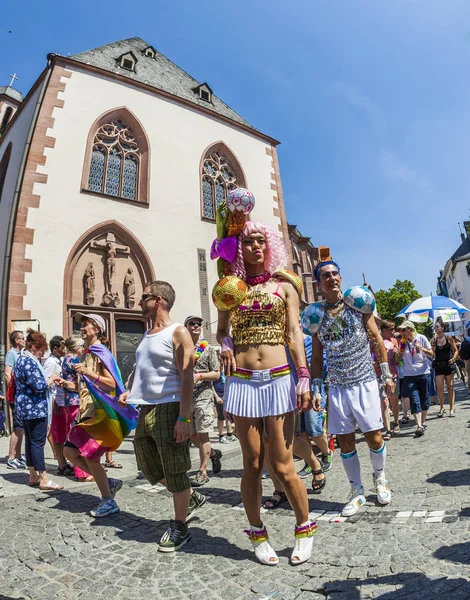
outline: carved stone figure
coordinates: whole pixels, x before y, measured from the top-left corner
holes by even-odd
[[[133,309],[135,305],[135,280],[133,274],[133,269],[128,267],[127,272],[124,281],[124,286],[125,304],[126,308]]]
[[[105,255],[105,275],[104,279],[105,287],[105,291],[102,302],[102,306],[118,306],[120,303],[119,293],[113,291],[113,282],[116,269],[116,257],[119,252],[128,255],[130,254],[130,247],[117,244],[114,234],[108,233],[104,242],[91,241],[90,247],[96,249],[104,251]]]
[[[95,286],[95,274],[93,264],[93,262],[89,262],[87,266],[83,277],[84,293],[84,301],[85,305],[93,305],[95,300],[94,296]]]

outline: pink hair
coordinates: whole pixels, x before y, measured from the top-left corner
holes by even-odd
[[[260,223],[256,223],[248,220],[238,238],[237,255],[235,261],[231,264],[232,274],[242,279],[246,278],[246,271],[242,253],[242,239],[254,233],[262,233],[265,237],[266,241],[265,270],[271,274],[286,266],[288,260],[286,250],[284,245],[278,234],[272,229]]]

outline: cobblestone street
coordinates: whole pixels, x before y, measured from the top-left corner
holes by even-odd
[[[432,407],[425,437],[413,439],[414,426],[407,426],[388,445],[388,475],[393,493],[392,504],[384,508],[375,505],[372,495],[359,514],[342,522],[334,522],[335,515],[348,495],[348,485],[337,453],[328,476],[328,484],[320,496],[309,495],[311,510],[320,516],[312,561],[295,568],[288,563],[293,541],[294,518],[291,509],[280,509],[263,515],[280,560],[279,566],[271,568],[257,564],[243,530],[247,523],[240,507],[239,480],[241,473],[241,455],[237,444],[223,445],[223,470],[202,489],[209,501],[191,520],[192,541],[174,556],[157,552],[157,543],[172,515],[170,494],[137,478],[132,468],[130,440],[114,457],[122,462],[126,456],[125,483],[118,496],[121,514],[100,520],[90,518],[88,511],[98,502],[95,486],[75,483],[63,492],[48,495],[38,492],[18,493],[26,487],[12,482],[21,475],[2,468],[7,496],[0,501],[0,598],[52,599],[145,598],[212,600],[298,600],[379,598],[383,600],[398,598],[424,599],[442,597],[454,600],[470,598],[470,500],[469,436],[470,400],[459,384],[456,419],[437,419],[437,406]],[[366,445],[359,443],[364,479],[371,494],[372,478]],[[266,496],[273,491],[270,479],[263,482]]]

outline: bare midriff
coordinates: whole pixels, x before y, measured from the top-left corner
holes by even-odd
[[[237,366],[244,369],[261,370],[269,369],[288,363],[284,345],[259,345],[255,346],[251,345],[240,345],[235,348],[235,358]]]

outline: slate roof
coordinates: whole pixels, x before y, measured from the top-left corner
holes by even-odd
[[[450,259],[453,265],[456,260],[463,258],[469,254],[470,254],[470,241],[469,237],[466,237],[454,254],[452,255]]]
[[[5,95],[18,102],[21,103],[23,99],[23,95],[20,92],[9,86],[2,86],[4,87],[0,87],[0,95]]]
[[[193,89],[203,83],[197,81],[159,52],[155,50],[155,58],[149,57],[144,54],[144,50],[152,46],[139,37],[135,37],[118,41],[71,56],[71,59],[95,66],[101,69],[119,74],[132,80],[147,84],[153,87],[189,101],[251,128],[256,131],[250,124],[216,96],[212,95],[212,103],[202,100],[194,93]],[[121,68],[117,59],[131,51],[137,59],[135,72]]]

